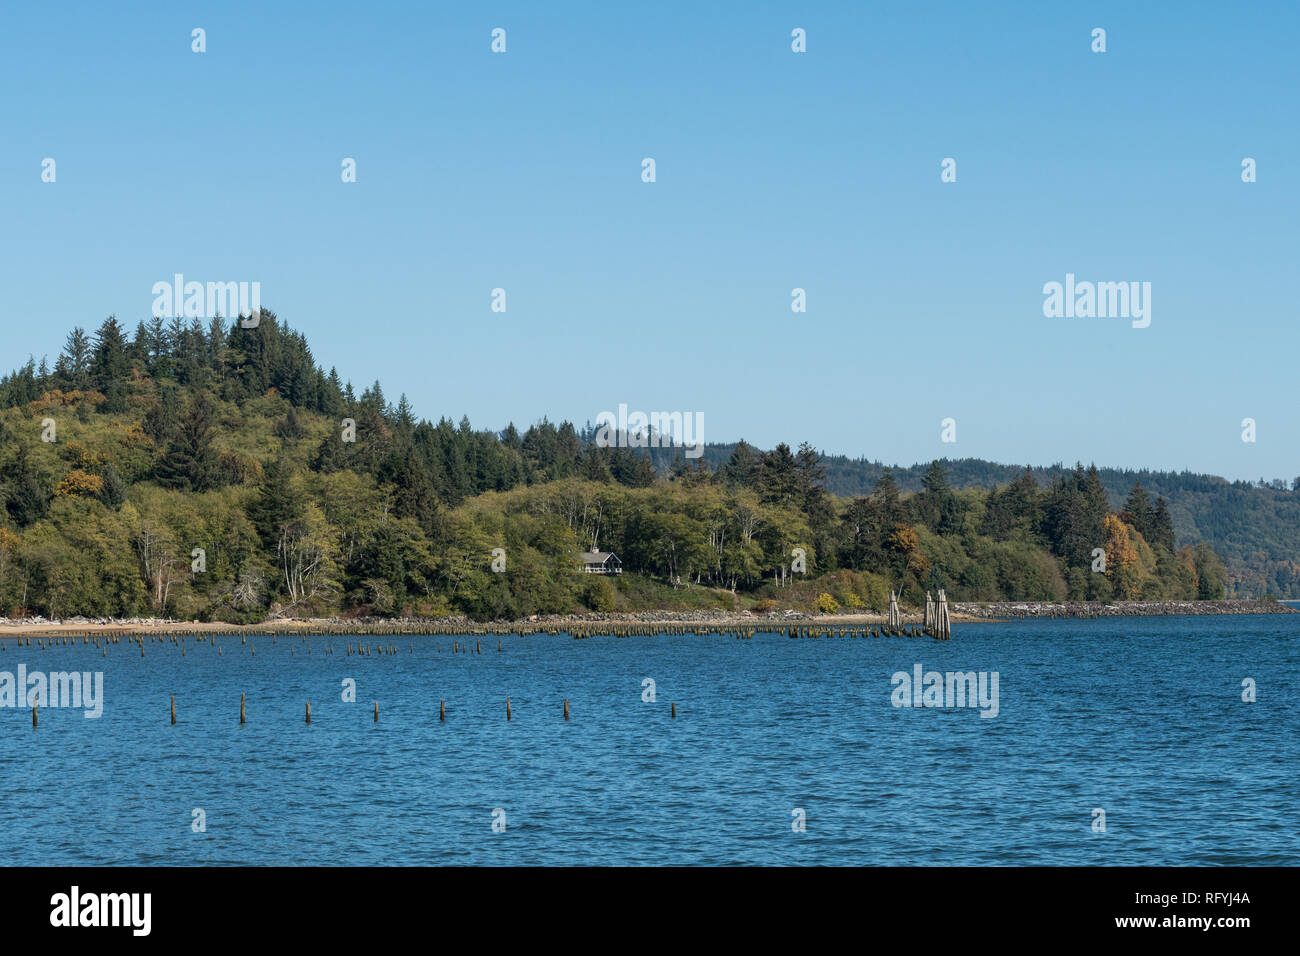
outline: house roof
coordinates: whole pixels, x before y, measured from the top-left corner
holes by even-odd
[[[617,561],[617,556],[612,552],[591,551],[585,552],[580,556],[585,564],[604,564],[609,558],[614,557]]]

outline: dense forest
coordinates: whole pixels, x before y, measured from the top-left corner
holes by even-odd
[[[713,446],[698,460],[627,447],[597,447],[591,428],[540,420],[526,429],[474,430],[468,422],[418,420],[404,395],[391,404],[378,381],[360,392],[316,363],[306,340],[264,309],[254,329],[233,321],[148,320],[130,332],[111,317],[91,333],[75,328],[54,364],[29,362],[0,382],[0,616],[164,616],[246,622],[274,616],[467,614],[477,618],[656,608],[883,609],[893,588],[914,605],[940,586],[955,600],[1220,598],[1232,578],[1208,542],[1183,533],[1160,480],[1136,479],[1121,498],[1097,468],[1008,471],[986,488],[972,485],[965,463],[935,462],[917,472],[877,468],[870,484],[843,495],[847,459],[826,459],[809,446]],[[616,576],[583,574],[579,555],[590,548],[618,553],[626,573]]]
[[[1229,597],[1260,598],[1270,595],[1300,599],[1300,477],[1248,482],[1189,472],[1165,472],[1101,467],[1099,473],[1111,510],[1121,513],[1134,486],[1141,483],[1148,496],[1165,497],[1178,543],[1206,542],[1225,562]],[[825,455],[826,489],[844,498],[867,494],[888,469],[902,492],[920,492],[929,466],[925,464],[891,468],[880,462]],[[990,489],[1012,482],[1025,468],[975,459],[939,459],[955,489]],[[1059,463],[1027,469],[1041,487],[1049,487],[1074,469]],[[714,466],[729,459],[735,444],[707,445],[703,457]]]

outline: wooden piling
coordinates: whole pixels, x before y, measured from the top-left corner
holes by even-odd
[[[569,707],[569,700],[565,698],[563,709],[563,716],[565,720],[570,720]]]
[[[440,713],[439,718],[440,722],[445,720],[445,699],[440,701]]]
[[[311,722],[311,711],[310,702],[306,702],[306,713],[305,722],[310,725]]]
[[[377,700],[374,704],[373,722],[377,723],[379,718],[379,712],[378,703]]]
[[[38,713],[39,693],[33,698],[32,721],[32,725],[34,729],[38,727]]]
[[[170,719],[171,725],[176,725],[176,716],[174,695],[171,695],[170,702]]]
[[[240,723],[241,725],[245,724],[245,694],[241,692],[240,713]]]
[[[675,702],[672,702],[671,707],[671,717],[674,718],[676,717],[676,713]]]
[[[507,706],[506,710],[507,716],[507,720],[510,721],[511,719],[511,705],[509,696],[507,699]]]

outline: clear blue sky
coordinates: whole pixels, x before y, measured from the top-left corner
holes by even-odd
[[[379,378],[392,401],[405,391],[423,418],[468,415],[477,428],[569,418],[579,425],[624,401],[633,409],[703,412],[707,441],[811,442],[823,450],[905,463],[945,455],[1044,464],[1059,460],[1207,471],[1241,479],[1300,475],[1300,418],[1295,388],[1300,197],[1300,7],[1293,3],[900,3],[753,4],[389,3],[221,4],[7,6],[0,15],[0,163],[4,368],[57,352],[73,324],[92,329],[112,312],[129,328],[149,315],[156,280],[260,280],[263,304],[306,333],[319,362],[361,386]],[[1042,286],[1070,272],[1082,279],[1152,282],[1152,321],[1044,318]],[[489,52],[492,28],[507,29],[507,54]],[[791,288],[807,289],[808,313],[791,313]],[[340,182],[342,158],[357,159],[358,183]],[[958,182],[940,183],[942,158],[957,159]],[[940,442],[942,418],[957,419],[957,444]],[[489,311],[492,288],[507,289],[508,312]],[[1255,157],[1259,182],[1241,183],[1240,162]],[[790,52],[792,28],[807,30],[807,54]],[[641,158],[656,158],[658,182],[641,182]],[[1092,28],[1107,29],[1107,53],[1090,51]],[[1241,442],[1242,418],[1257,419],[1258,442]],[[192,28],[206,29],[207,53],[190,52]],[[41,183],[42,158],[57,160],[57,183]]]

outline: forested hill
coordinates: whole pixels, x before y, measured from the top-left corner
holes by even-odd
[[[404,396],[390,403],[378,381],[358,392],[335,371],[318,367],[306,339],[264,309],[251,328],[237,321],[149,320],[128,331],[112,316],[91,332],[73,329],[53,364],[32,361],[0,380],[0,616],[169,616],[244,622],[282,615],[449,615],[504,618],[533,614],[673,608],[883,608],[892,589],[914,606],[940,586],[955,600],[1220,598],[1233,584],[1249,595],[1264,594],[1193,533],[1174,540],[1180,507],[1201,532],[1233,542],[1240,529],[1211,525],[1181,489],[1162,499],[1160,481],[1115,491],[1095,468],[1065,469],[1051,477],[1009,469],[995,492],[970,488],[970,463],[930,464],[917,485],[914,470],[870,472],[849,486],[850,471],[875,466],[824,458],[806,444],[760,451],[742,443],[690,463],[628,447],[599,447],[589,430],[541,419],[524,429],[475,430],[467,420],[419,420]],[[616,577],[582,573],[582,551],[616,552],[626,572]],[[1294,594],[1295,575],[1272,591]]]
[[[1150,496],[1167,499],[1178,544],[1205,541],[1226,560],[1231,575],[1234,595],[1252,597],[1270,594],[1300,598],[1300,478],[1232,482],[1214,475],[1101,467],[1097,468],[1111,508],[1120,509],[1134,485],[1140,483]],[[846,497],[869,494],[888,467],[902,492],[921,492],[929,462],[905,466],[825,454],[821,458],[826,471],[825,487],[833,494]],[[1063,463],[1046,466],[1007,465],[974,458],[957,459],[939,458],[954,489],[990,489],[1012,482],[1027,469],[1042,488],[1074,470]],[[729,460],[736,443],[707,445],[703,457],[716,467]]]

